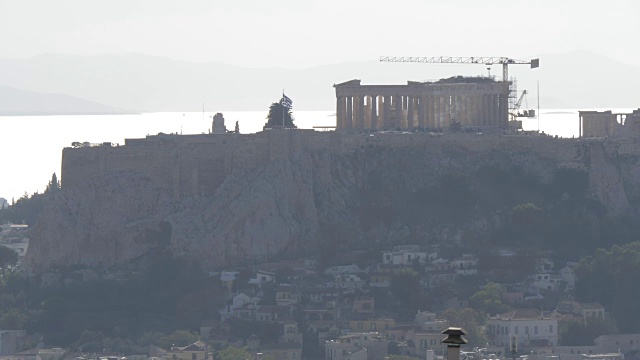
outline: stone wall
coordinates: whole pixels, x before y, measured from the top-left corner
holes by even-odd
[[[557,139],[549,137],[461,134],[447,134],[438,136],[425,133],[401,133],[349,134],[337,132],[317,132],[310,130],[275,130],[245,135],[234,134],[222,135],[165,135],[151,136],[145,139],[128,139],[125,146],[101,146],[86,148],[64,148],[62,160],[62,185],[67,189],[81,187],[95,177],[101,177],[119,172],[133,171],[154,180],[154,184],[170,192],[175,197],[209,194],[213,194],[227,176],[236,171],[245,171],[265,163],[294,157],[298,154],[311,152],[332,153],[354,152],[369,144],[395,148],[420,148],[429,153],[440,153],[443,147],[488,154],[495,149],[509,149],[514,153],[534,153],[563,167],[584,168],[586,164],[579,147],[585,147],[585,142],[571,139]],[[618,142],[614,151],[630,155],[640,154],[640,144],[630,142]]]

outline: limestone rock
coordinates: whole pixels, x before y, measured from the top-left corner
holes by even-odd
[[[279,137],[277,144],[257,140],[253,147],[244,146],[224,156],[224,175],[215,173],[211,184],[201,182],[200,187],[213,191],[197,194],[177,194],[166,184],[171,182],[134,168],[116,171],[65,187],[46,207],[40,219],[31,231],[31,241],[26,261],[31,270],[41,273],[53,268],[77,265],[108,268],[127,265],[155,252],[169,250],[174,254],[192,259],[206,268],[214,269],[237,264],[247,264],[284,256],[317,255],[318,250],[327,244],[339,248],[367,248],[405,242],[425,244],[446,240],[461,242],[481,237],[500,227],[506,216],[500,212],[539,196],[540,187],[553,184],[560,169],[570,169],[587,182],[589,195],[602,203],[613,214],[631,210],[629,199],[640,197],[640,153],[635,147],[619,148],[605,143],[589,144],[576,141],[541,138],[460,135],[438,138],[427,135],[369,134],[337,135],[320,145],[313,144],[296,131]]]

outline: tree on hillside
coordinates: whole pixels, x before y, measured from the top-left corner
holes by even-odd
[[[633,242],[621,246],[615,245],[610,250],[598,249],[593,256],[583,258],[576,270],[578,280],[576,284],[576,296],[579,301],[586,302],[598,302],[608,309],[615,320],[621,332],[635,332],[640,330],[640,304],[637,300],[640,296],[640,242]]]
[[[420,280],[419,274],[415,271],[409,268],[406,268],[392,275],[391,283],[389,289],[399,302],[398,315],[403,318],[412,318],[421,307],[422,303]]]
[[[284,128],[297,128],[293,121],[292,110],[286,107],[279,102],[275,102],[270,105],[269,112],[266,118],[267,122],[265,125],[265,128],[282,128],[283,124],[283,115],[284,117]]]
[[[57,177],[56,173],[54,172],[51,179],[47,185],[45,190],[45,194],[53,193],[54,192],[59,191],[61,187],[60,182]]]
[[[13,250],[5,246],[0,245],[0,269],[4,278],[5,271],[8,267],[16,264],[18,260],[18,254]]]
[[[475,293],[469,300],[470,307],[482,313],[486,313],[494,315],[508,311],[510,308],[502,303],[502,296],[505,290],[501,285],[494,283],[488,283],[480,290]]]

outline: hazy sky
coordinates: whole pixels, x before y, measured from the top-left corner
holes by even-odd
[[[636,18],[640,11],[640,2],[636,0],[407,0],[380,1],[376,0],[182,0],[0,0],[0,58],[26,58],[48,52],[88,55],[104,53],[140,53],[194,61],[220,61],[237,65],[256,67],[307,67],[315,65],[376,58],[381,55],[447,56],[507,56],[516,58],[581,49],[593,50],[630,64],[640,65],[640,49],[636,40],[640,25]]]

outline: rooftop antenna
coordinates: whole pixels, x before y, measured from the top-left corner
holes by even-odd
[[[539,89],[540,91],[539,84],[539,80],[537,80],[537,126],[538,134],[540,131],[540,115],[541,117],[540,108],[540,94]]]

